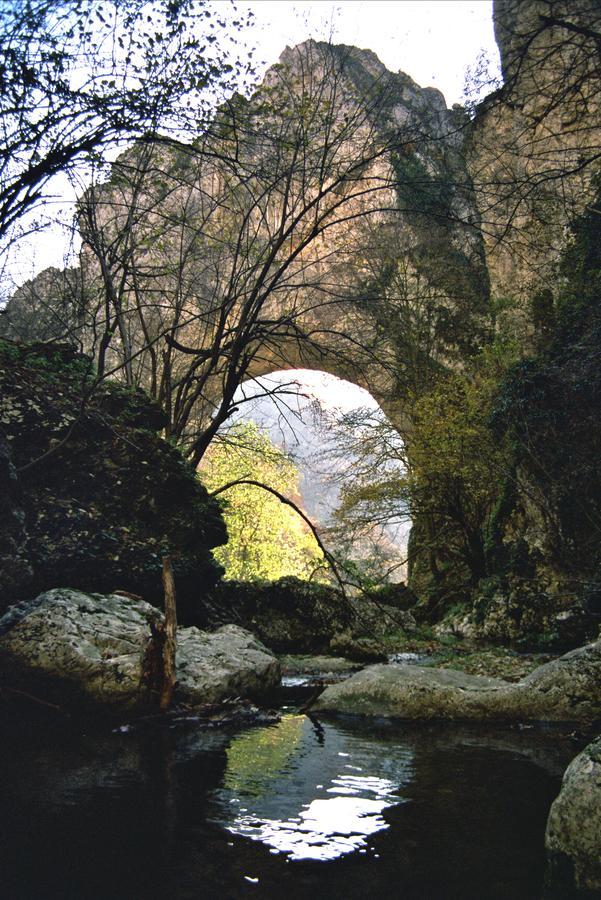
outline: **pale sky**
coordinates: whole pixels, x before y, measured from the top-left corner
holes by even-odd
[[[243,13],[250,9],[254,14],[254,27],[236,36],[241,45],[256,48],[257,73],[260,77],[267,67],[275,63],[286,46],[294,46],[310,37],[372,49],[391,71],[402,71],[409,75],[422,87],[434,86],[443,92],[448,106],[461,102],[466,68],[475,64],[482,49],[494,65],[499,60],[492,25],[492,0],[318,0],[238,0],[235,7]],[[16,284],[21,284],[48,266],[63,267],[68,245],[67,237],[60,227],[55,226],[36,236],[34,241],[24,241],[6,268]],[[64,203],[59,196],[74,195],[65,179],[55,181],[57,216]],[[225,0],[212,0],[215,6],[223,5],[231,11],[231,5]],[[12,291],[9,285],[4,285],[9,295]]]
[[[250,36],[257,48],[257,57],[269,65],[275,63],[286,45],[293,46],[310,37],[371,49],[391,71],[402,71],[409,75],[422,87],[433,86],[442,91],[449,107],[461,101],[466,67],[474,64],[482,49],[494,63],[498,60],[492,21],[492,0],[339,0],[335,3],[328,0],[241,0],[235,4],[242,13],[250,9],[254,14],[255,24]]]

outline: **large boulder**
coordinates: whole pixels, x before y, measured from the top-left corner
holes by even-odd
[[[417,719],[440,719],[471,720],[588,722],[601,718],[601,640],[567,654],[540,667],[516,684],[481,676],[474,676],[454,671],[395,664],[370,666],[342,683],[329,686],[316,702],[315,709],[324,712]]]
[[[376,601],[369,596],[347,598],[334,586],[289,576],[274,581],[256,582],[222,581],[211,593],[208,622],[212,624],[233,621],[255,633],[261,641],[277,653],[318,654],[330,652],[363,662],[376,661],[386,657],[386,647],[382,642],[391,631],[412,630],[417,626],[411,612]]]
[[[150,604],[118,595],[89,594],[70,589],[54,589],[10,608],[0,621],[0,662],[4,685],[17,690],[24,690],[47,702],[56,703],[67,709],[93,705],[115,710],[147,710],[157,706],[152,682],[153,650],[151,627],[160,621],[162,615]],[[176,654],[177,678],[175,701],[193,705],[215,703],[234,697],[259,697],[279,684],[280,668],[276,658],[250,634],[237,626],[229,624],[210,634],[193,627],[179,629]]]
[[[212,591],[213,611],[211,621],[234,621],[256,634],[262,642],[277,653],[319,653],[327,651],[334,635],[350,627],[354,619],[353,611],[340,592],[329,585],[308,582],[295,577],[287,577],[271,582],[248,582],[224,581]]]
[[[10,604],[62,584],[107,594],[122,589],[142,596],[151,603],[162,603],[161,557],[167,553],[173,556],[178,592],[178,613],[183,624],[201,624],[203,597],[221,575],[209,549],[227,540],[218,502],[209,496],[193,469],[176,449],[156,433],[167,423],[163,414],[141,391],[130,390],[114,382],[95,383],[91,361],[64,344],[19,345],[0,340],[0,483],[4,504],[0,519],[0,614]]]
[[[194,627],[181,629],[178,634],[177,653],[177,680],[176,699],[191,705],[209,702],[217,702],[230,697],[259,698],[278,686],[280,681],[280,665],[275,656],[250,633],[237,625],[228,624],[211,633],[202,631]]]
[[[549,864],[548,879],[550,890],[562,892],[556,896],[572,896],[574,890],[601,893],[601,736],[582,751],[572,762],[565,772],[560,793],[551,808],[547,825],[545,841]]]

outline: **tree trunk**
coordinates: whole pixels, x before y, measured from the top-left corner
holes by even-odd
[[[171,705],[176,679],[176,638],[177,626],[175,581],[170,556],[164,556],[163,561],[162,583],[163,581],[165,614],[164,631],[164,641],[162,649],[162,681],[159,705],[160,711],[167,711]]]

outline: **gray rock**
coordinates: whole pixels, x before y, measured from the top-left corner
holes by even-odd
[[[394,717],[410,719],[465,719],[511,721],[593,721],[601,716],[601,640],[569,653],[541,667],[516,684],[481,676],[473,676],[454,671],[395,664],[370,666],[342,683],[329,686],[313,707],[323,712]]]
[[[340,684],[329,686],[316,703],[314,709],[348,714],[384,716],[413,719],[450,718],[488,718],[485,713],[489,696],[503,689],[505,682],[483,677],[467,675],[459,672],[398,664],[370,666]]]
[[[151,649],[150,623],[160,621],[160,613],[147,603],[116,595],[87,594],[71,589],[54,589],[10,608],[0,621],[0,663],[8,686],[30,690],[42,699],[64,705],[79,703],[98,704],[115,709],[148,709],[156,705],[148,682],[149,653]],[[178,630],[176,701],[193,705],[218,702],[229,697],[256,697],[278,685],[280,669],[276,658],[249,633],[231,624],[211,634],[192,627]]]
[[[280,684],[280,663],[254,635],[238,626],[230,624],[223,626],[213,633],[204,632],[194,627],[180,629],[178,634],[176,699],[192,705],[209,702],[218,702],[228,697],[249,697],[256,698]]]
[[[551,887],[569,892],[575,890],[601,892],[601,737],[599,737],[575,758],[565,772],[560,793],[551,808],[548,820],[545,839],[549,865],[548,878]]]
[[[370,663],[386,661],[387,655],[378,641],[364,637],[353,638],[347,631],[334,636],[331,640],[329,646],[330,652],[354,661],[362,663]]]

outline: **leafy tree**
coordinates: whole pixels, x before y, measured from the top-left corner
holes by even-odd
[[[314,407],[314,415],[324,441],[320,452],[322,476],[338,490],[339,502],[324,533],[349,584],[365,587],[399,579],[406,560],[398,541],[401,528],[409,523],[409,509],[400,494],[400,481],[405,473],[406,455],[404,443],[397,430],[380,410],[361,406],[343,414]]]
[[[487,573],[488,537],[501,485],[511,466],[507,447],[492,432],[489,421],[490,410],[502,376],[516,357],[516,345],[499,339],[478,355],[462,372],[430,372],[426,388],[410,397],[403,435],[382,414],[367,410],[355,411],[341,420],[344,454],[352,454],[353,465],[345,474],[334,533],[359,539],[373,528],[413,522],[413,532],[408,561],[412,582],[427,592],[435,585],[462,586],[465,592]]]
[[[490,410],[501,376],[513,354],[505,347],[500,354],[495,344],[476,360],[468,372],[448,374],[412,405],[411,439],[405,488],[412,516],[420,531],[421,551],[429,569],[436,582],[454,568],[458,580],[466,586],[474,585],[487,574],[487,535],[501,484],[509,468],[507,449],[494,436],[489,423]]]
[[[253,485],[239,484],[230,489],[224,502],[224,515],[229,537],[228,543],[215,551],[215,556],[225,569],[227,578],[238,580],[275,580],[289,574],[309,579],[323,566],[323,557],[313,537],[297,514],[274,496]],[[225,435],[212,444],[204,458],[200,470],[203,481],[212,492],[233,481],[250,477],[288,496],[298,496],[298,470],[292,461],[272,443],[268,435],[253,422],[233,425]]]

